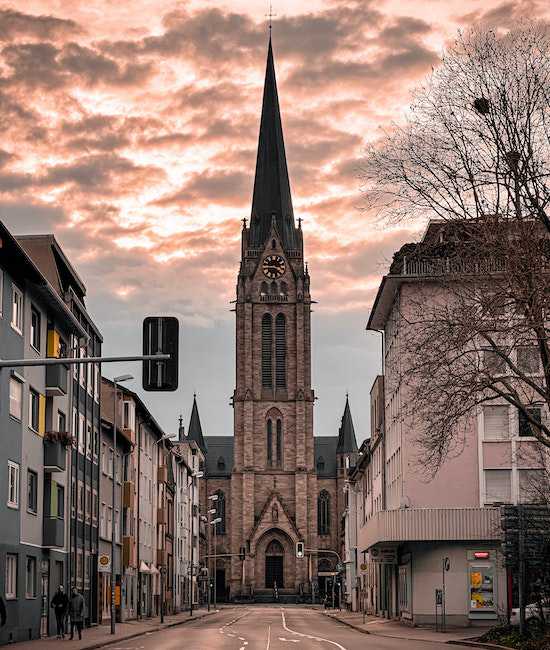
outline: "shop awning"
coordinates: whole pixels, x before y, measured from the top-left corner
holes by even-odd
[[[142,560],[140,563],[139,572],[148,574],[152,572],[147,564],[147,563]]]

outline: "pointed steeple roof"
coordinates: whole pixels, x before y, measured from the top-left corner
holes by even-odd
[[[346,394],[346,402],[339,432],[337,448],[335,453],[354,453],[358,451],[354,427],[349,404],[349,398]]]
[[[192,410],[188,430],[187,438],[196,442],[201,450],[206,454],[207,446],[203,436],[201,423],[197,404],[196,395],[195,393],[194,397]]]
[[[262,248],[270,233],[273,214],[274,216],[279,236],[285,249],[295,249],[297,244],[292,203],[280,112],[274,64],[271,36],[269,42],[257,158],[249,236],[249,245],[253,248]]]

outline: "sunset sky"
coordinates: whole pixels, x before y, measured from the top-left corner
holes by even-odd
[[[232,434],[232,411],[228,403],[234,387],[234,315],[230,312],[238,268],[240,222],[250,211],[267,44],[266,3],[262,0],[20,0],[0,3],[0,122],[0,217],[14,233],[54,232],[88,287],[87,305],[105,337],[104,353],[134,354],[140,350],[140,321],[146,314],[169,313],[179,317],[183,333],[181,390],[177,394],[145,397],[153,413],[168,431],[175,431],[180,412],[187,426],[193,392],[197,391],[204,432],[211,435]],[[318,398],[314,428],[317,435],[336,434],[348,390],[358,439],[368,435],[368,393],[379,368],[380,337],[364,330],[375,291],[395,248],[418,235],[419,223],[390,228],[361,210],[362,198],[357,169],[366,142],[376,140],[406,113],[411,91],[437,65],[444,47],[460,29],[479,19],[504,30],[523,16],[544,16],[548,2],[476,0],[275,0],[274,5],[273,43],[295,216],[302,218],[315,307],[313,318],[313,382]],[[141,373],[135,365],[104,367],[104,374]]]

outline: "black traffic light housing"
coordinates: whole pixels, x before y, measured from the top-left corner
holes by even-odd
[[[143,355],[170,354],[170,358],[166,360],[158,360],[143,361],[142,387],[146,391],[175,391],[178,387],[179,341],[179,323],[176,317],[146,317],[143,322]]]
[[[305,544],[303,541],[300,541],[296,542],[296,556],[299,560],[305,557]]]

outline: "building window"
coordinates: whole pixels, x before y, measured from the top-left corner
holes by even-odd
[[[39,431],[40,409],[40,403],[39,394],[35,390],[31,389],[29,391],[29,422],[28,427],[37,432]]]
[[[81,454],[85,455],[85,417],[83,414],[79,414],[78,425],[78,449]]]
[[[325,462],[324,457],[320,456],[317,460],[317,464],[316,465],[318,474],[324,472],[325,468]]]
[[[218,495],[218,499],[216,503],[216,518],[220,518],[221,520],[216,526],[216,535],[225,535],[226,531],[226,508],[225,495],[223,491],[219,490],[215,493]]]
[[[506,405],[489,405],[483,407],[484,435],[484,440],[488,441],[495,440],[500,440],[509,438],[509,407]]]
[[[528,418],[526,414],[527,413],[531,419],[540,424],[542,421],[542,411],[541,407],[526,407],[525,412],[522,410],[518,410],[519,429],[519,436],[524,437],[528,437],[533,436],[536,432],[536,426]]]
[[[318,535],[328,535],[330,531],[330,494],[325,490],[320,492],[318,499]]]
[[[266,388],[273,388],[272,367],[272,340],[273,336],[272,329],[272,315],[267,313],[262,318],[262,338],[261,342],[262,348],[261,358],[262,364],[262,386]]]
[[[78,481],[78,511],[77,515],[79,520],[82,520],[84,515],[84,500],[85,490],[83,482]]]
[[[536,374],[539,372],[540,364],[540,358],[538,349],[534,346],[522,346],[517,348],[517,364],[520,371],[526,374]]]
[[[519,503],[546,503],[549,487],[549,477],[545,469],[518,469],[519,487]]]
[[[12,600],[17,598],[17,577],[18,555],[9,553],[6,554],[5,577],[5,595],[7,600]]]
[[[8,461],[8,496],[7,505],[12,508],[19,508],[19,481],[20,465],[12,461]]]
[[[30,341],[33,348],[39,352],[40,352],[41,342],[41,317],[39,311],[35,307],[31,307],[31,322]]]
[[[507,364],[504,357],[495,350],[489,349],[491,350],[483,350],[483,356],[484,368],[489,375],[501,375],[506,372]]]
[[[264,296],[268,294],[268,286],[266,282],[264,280],[261,284],[260,289],[260,294]]]
[[[20,420],[22,419],[22,383],[17,379],[13,377],[10,377],[9,390],[10,397],[9,410],[10,416]]]
[[[52,512],[52,516],[55,516],[60,520],[64,519],[65,502],[64,487],[65,486],[55,483],[54,488],[56,496],[56,510],[55,515]]]
[[[511,503],[511,470],[501,470],[491,469],[484,471],[485,479],[485,503]]]
[[[277,314],[275,325],[275,349],[276,371],[276,388],[286,388],[287,381],[286,378],[286,319],[284,314]]]
[[[273,463],[273,453],[272,455],[273,447],[273,427],[272,420],[268,419],[266,424],[267,428],[267,463],[270,468]]]
[[[26,561],[26,598],[36,598],[36,558],[31,556],[27,556]]]
[[[226,467],[226,464],[224,458],[221,456],[220,456],[217,461],[217,467],[218,471],[225,471]]]
[[[28,469],[27,476],[27,510],[33,514],[37,514],[38,506],[38,476],[36,472]]]
[[[66,415],[62,411],[58,411],[57,426],[57,430],[60,432],[67,432],[66,421]]]
[[[12,289],[12,315],[11,324],[12,328],[20,334],[24,333],[23,332],[23,294],[17,287],[13,286]]]
[[[135,406],[133,402],[129,401],[123,401],[123,428],[133,431],[135,430]]]
[[[276,466],[281,468],[282,464],[282,420],[277,418],[276,425]]]

